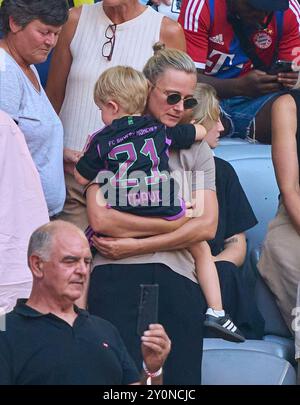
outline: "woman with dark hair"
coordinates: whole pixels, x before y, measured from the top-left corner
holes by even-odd
[[[18,124],[25,137],[27,145],[40,175],[50,217],[56,216],[62,209],[65,198],[65,189],[63,169],[63,129],[60,121],[42,87],[36,70],[33,64],[44,62],[56,43],[63,24],[68,20],[68,6],[65,0],[4,0],[1,5],[0,12],[0,29],[4,35],[0,42],[0,109],[9,114]]]

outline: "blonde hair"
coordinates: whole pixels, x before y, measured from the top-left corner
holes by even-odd
[[[97,106],[101,103],[105,104],[110,101],[114,101],[119,104],[124,111],[129,114],[134,114],[143,113],[147,101],[149,89],[148,82],[143,73],[127,66],[115,66],[106,70],[101,74],[94,87],[94,100]]]
[[[147,62],[143,70],[144,74],[151,84],[156,84],[158,77],[164,74],[167,69],[173,69],[185,72],[189,74],[197,74],[195,65],[193,61],[185,52],[175,49],[169,48],[165,48],[165,44],[158,42],[153,45],[154,54]]]
[[[217,98],[216,90],[210,85],[202,83],[197,83],[196,89],[194,95],[198,102],[198,103],[193,109],[192,117],[195,123],[201,124],[209,121],[213,123],[218,121],[220,117],[220,109],[219,102]]]

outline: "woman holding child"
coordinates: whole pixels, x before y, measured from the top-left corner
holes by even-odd
[[[144,237],[159,233],[158,229],[161,219],[139,217],[98,206],[96,202],[97,185],[89,186],[87,193],[88,216],[93,229],[106,234],[111,230],[110,235],[124,237],[124,251],[119,243],[115,257],[111,252],[114,240],[105,240],[112,245],[105,247],[101,246],[101,238],[94,238],[96,247],[100,247],[101,255],[97,254],[94,261],[94,267],[91,277],[88,301],[89,310],[108,319],[117,326],[130,352],[137,364],[142,364],[139,352],[140,339],[136,332],[136,325],[141,284],[159,284],[159,308],[158,319],[165,327],[172,340],[172,350],[164,369],[164,383],[169,384],[199,384],[201,380],[201,369],[203,326],[203,315],[206,305],[194,274],[194,262],[192,256],[185,248],[198,241],[203,241],[214,237],[217,223],[217,204],[214,180],[214,164],[212,155],[206,143],[196,143],[189,149],[171,152],[169,166],[172,171],[192,172],[192,193],[198,203],[203,198],[203,214],[191,220],[175,231],[155,236]],[[147,108],[150,114],[168,127],[173,127],[183,118],[185,101],[193,96],[196,84],[196,69],[191,59],[184,52],[168,49],[157,48],[155,54],[145,66],[144,73],[151,84]],[[197,176],[197,172],[204,172],[204,182]],[[192,197],[188,192],[184,197],[185,201],[191,201]],[[170,96],[177,95],[175,105]]]
[[[167,235],[163,235],[137,240],[128,238],[137,236],[142,237],[164,232],[158,230],[160,220],[156,218],[156,223],[149,221],[149,218],[138,218],[134,216],[121,216],[112,210],[106,213],[94,204],[98,188],[94,186],[87,191],[91,198],[88,197],[88,203],[90,222],[93,228],[99,231],[116,237],[120,236],[127,237],[126,239],[94,239],[96,245],[100,250],[102,255],[107,256],[110,260],[104,261],[103,256],[100,260],[98,255],[96,259],[96,264],[107,263],[106,268],[102,265],[96,267],[93,272],[89,297],[89,310],[108,318],[114,323],[123,329],[123,337],[133,350],[137,337],[135,333],[137,313],[137,309],[139,300],[139,285],[143,283],[158,283],[160,287],[164,308],[160,310],[159,319],[164,319],[164,324],[172,338],[174,356],[166,363],[165,377],[170,379],[170,383],[191,383],[192,379],[196,377],[196,373],[192,374],[191,364],[197,364],[198,359],[188,357],[186,351],[177,345],[183,336],[178,327],[178,318],[175,325],[174,321],[167,311],[171,308],[170,314],[177,309],[178,303],[172,297],[172,293],[181,291],[184,286],[190,285],[191,292],[195,286],[190,280],[196,281],[191,275],[194,269],[188,262],[184,262],[180,256],[179,252],[167,252],[135,257],[131,257],[141,253],[141,248],[146,253],[169,249],[170,243],[168,247],[157,244],[157,238],[162,244],[165,239],[168,244],[168,238],[175,234],[178,240],[180,236],[179,232],[174,232]],[[161,93],[165,94],[165,99],[157,98],[153,98],[153,87],[150,93],[148,107],[154,117],[160,117],[161,122],[170,122],[167,118],[173,116],[175,111],[178,117],[183,117],[183,113],[179,114],[176,105],[181,102],[182,95],[177,93],[174,86],[174,82],[169,84],[170,79],[168,73],[174,75],[174,62],[182,69],[184,68],[183,59],[184,54],[173,50],[157,51],[157,55],[150,59],[145,68],[145,72],[148,79]],[[255,224],[255,218],[247,200],[243,193],[239,188],[239,183],[235,190],[240,191],[241,201],[244,201],[245,214],[245,220],[239,228],[235,226],[234,231],[240,230],[238,234],[230,234],[233,230],[233,225],[230,227],[227,221],[227,232],[223,221],[222,229],[219,233],[220,238],[228,234],[228,240],[230,236],[235,236],[240,242],[237,249],[226,246],[226,253],[222,255],[221,251],[225,250],[224,245],[226,244],[223,239],[223,247],[218,246],[222,268],[222,280],[224,285],[224,279],[227,290],[227,300],[226,305],[231,309],[235,309],[235,312],[243,313],[245,327],[247,325],[252,313],[247,318],[244,306],[239,312],[229,302],[228,286],[232,284],[234,267],[241,264],[244,259],[245,249],[245,243],[242,232]],[[219,117],[219,110],[218,103],[213,94],[209,93],[206,100],[198,96],[202,106],[211,101],[214,105],[210,103],[204,115],[208,122],[206,124],[211,127],[211,132],[213,132],[215,137],[222,130],[218,121]],[[191,306],[191,297],[186,298],[180,300],[180,309],[179,314],[182,314],[184,321],[190,328],[195,319],[199,319],[199,313],[192,317],[188,315],[194,313],[191,308],[195,308],[195,304]],[[242,288],[242,283],[238,281],[238,276],[233,283],[234,287],[233,291],[239,293],[234,302],[240,304],[246,300],[241,300]],[[122,308],[115,308],[111,301],[111,296],[116,290],[121,298]],[[172,155],[183,156],[187,159],[189,154],[196,145],[194,145],[191,150],[187,150],[171,153],[170,165],[172,165]],[[190,369],[190,374],[181,374],[176,366],[177,362],[184,358],[186,362],[181,364],[181,368],[186,365],[186,371]],[[174,289],[167,289],[166,279],[170,283],[171,277],[174,276],[174,272],[179,274],[184,277],[175,277],[178,283],[172,282]],[[126,288],[122,293],[122,285],[125,279],[130,281],[130,300],[128,297],[128,292]],[[117,259],[123,256],[130,257],[129,259],[115,262],[120,265],[109,265],[115,257]],[[189,331],[190,343],[190,347],[194,347],[197,340],[196,334],[191,335]],[[189,104],[185,101],[191,99],[192,93],[187,93],[187,96],[184,100],[181,109],[183,112],[183,106]],[[190,169],[187,165],[188,160],[181,160],[189,170],[194,169],[196,160],[194,159]],[[241,335],[234,326],[231,330],[236,331],[235,334],[240,340]],[[100,285],[102,285],[107,294],[103,291],[101,295],[101,301],[99,291]],[[201,157],[201,147],[207,147],[205,143],[197,144],[200,149],[200,159]],[[174,99],[176,101],[174,105],[174,111],[170,107],[170,102]],[[182,311],[183,302],[186,304],[185,315]],[[193,73],[193,69],[186,71],[184,75]],[[169,103],[168,109],[161,101]],[[192,222],[198,221],[202,217],[192,219]],[[168,91],[167,83],[171,86],[172,91]],[[197,246],[196,240],[189,244]],[[155,264],[147,266],[144,261]],[[155,262],[167,264],[168,268]],[[113,250],[115,246],[116,254],[114,258]],[[127,317],[129,308],[131,308],[129,318]],[[205,288],[203,281],[201,283],[201,288]],[[163,73],[155,77],[158,71]],[[109,283],[113,278],[113,283],[108,287]],[[173,376],[169,371],[169,366],[173,372]],[[226,203],[223,199],[223,205],[225,208]],[[182,231],[187,224],[179,229]],[[140,360],[135,357],[138,365]],[[127,264],[125,269],[121,264]],[[204,290],[207,300],[207,290]],[[201,234],[201,227],[197,232]],[[168,309],[166,302],[171,306]],[[222,333],[222,338],[224,335],[224,327]],[[151,101],[156,101],[152,106]],[[181,270],[186,268],[186,273]],[[248,291],[245,287],[244,294]],[[211,111],[213,116],[208,115]],[[209,133],[211,139],[214,137]],[[116,227],[111,226],[112,222]],[[190,248],[186,243],[185,247]],[[165,91],[161,84],[165,86]],[[126,250],[122,252],[122,247]],[[249,328],[245,328],[248,333]],[[187,339],[186,334],[183,338]],[[197,306],[199,309],[199,300]],[[204,311],[204,305],[201,310]],[[164,78],[168,79],[164,82]],[[131,325],[129,329],[127,325]],[[232,340],[231,336],[228,340]],[[189,127],[186,127],[187,132]],[[199,279],[198,270],[197,275]]]

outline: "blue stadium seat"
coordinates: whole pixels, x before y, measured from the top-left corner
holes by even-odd
[[[266,351],[254,350],[249,350],[242,346],[246,343],[242,343],[234,348],[228,348],[224,345],[221,350],[219,346],[215,349],[204,350],[203,354],[202,373],[202,384],[205,385],[296,385],[296,372],[289,362]]]
[[[216,155],[230,162],[235,169],[259,222],[255,227],[247,232],[248,252],[244,273],[248,283],[252,283],[257,304],[260,311],[265,320],[265,335],[263,340],[247,340],[243,343],[233,343],[218,339],[204,339],[202,374],[203,385],[218,384],[224,385],[231,384],[258,384],[277,385],[296,384],[296,378],[294,354],[294,342],[288,329],[284,322],[275,302],[273,295],[258,273],[256,266],[259,256],[260,248],[266,233],[269,221],[275,216],[278,203],[278,189],[274,173],[271,156],[271,147],[267,145],[251,144],[244,140],[238,139],[228,139],[224,138],[216,151]]]
[[[240,181],[245,191],[256,216],[259,222],[256,226],[247,232],[248,244],[248,250],[252,251],[253,248],[260,247],[265,235],[269,221],[274,217],[277,209],[279,192],[274,172],[271,156],[271,147],[268,145],[256,144],[252,144],[245,140],[229,138],[225,138],[221,141],[220,146],[215,149],[215,155],[230,162],[238,174]]]

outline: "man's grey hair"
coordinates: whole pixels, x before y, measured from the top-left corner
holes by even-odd
[[[53,227],[48,226],[51,224],[46,224],[39,228],[34,231],[30,238],[28,248],[27,254],[28,266],[29,264],[29,258],[34,254],[40,257],[44,260],[49,260],[51,254],[53,238],[54,234]]]
[[[60,220],[56,220],[41,226],[34,231],[31,236],[29,242],[27,254],[28,266],[29,264],[29,258],[33,255],[39,256],[42,260],[47,261],[50,259],[52,253],[53,243],[54,243],[56,234],[60,232],[63,229],[69,229],[70,231],[78,233],[83,239],[87,240],[85,235],[83,231],[76,226],[68,222]]]

